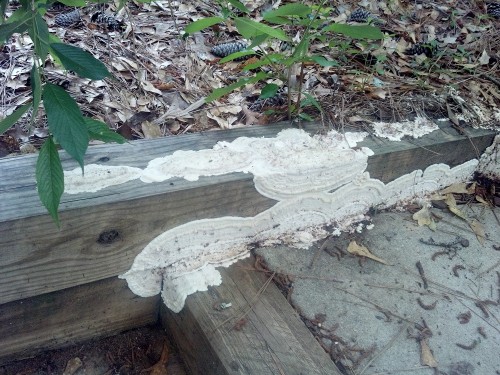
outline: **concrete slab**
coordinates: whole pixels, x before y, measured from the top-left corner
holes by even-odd
[[[329,349],[341,369],[347,374],[400,374],[404,373],[464,375],[469,374],[500,374],[500,221],[500,208],[491,209],[478,205],[464,209],[469,218],[476,217],[484,227],[487,239],[482,246],[466,222],[447,211],[433,209],[442,219],[433,233],[427,226],[419,227],[409,212],[395,212],[379,213],[373,216],[374,229],[333,237],[319,253],[318,247],[302,250],[285,247],[262,248],[255,251],[263,257],[269,268],[285,274],[295,275],[291,302],[308,319],[312,320],[325,348]],[[388,265],[367,259],[363,260],[346,252],[348,244],[354,240],[365,246],[375,255],[387,261]],[[438,372],[424,364],[427,344],[433,355],[426,357],[428,363],[436,359]],[[417,264],[421,265],[425,282],[419,272]]]

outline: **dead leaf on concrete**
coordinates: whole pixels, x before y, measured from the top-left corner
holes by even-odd
[[[369,258],[373,260],[387,265],[388,263],[382,259],[372,254],[371,253],[365,246],[356,244],[356,241],[351,241],[348,246],[347,251],[352,254]]]
[[[438,367],[438,363],[437,361],[434,357],[430,348],[427,341],[427,338],[423,338],[425,339],[420,340],[421,352],[421,364],[427,366],[434,368]]]
[[[421,226],[428,226],[431,230],[435,231],[436,229],[436,224],[434,220],[433,220],[430,212],[427,206],[424,206],[422,209],[417,212],[413,214],[412,218],[417,221],[418,225]]]
[[[471,184],[468,188],[466,183],[455,183],[440,191],[441,194],[447,194],[451,193],[462,194],[473,194],[475,191],[476,183]]]
[[[480,196],[478,195],[475,196],[476,201],[477,201],[482,204],[486,206],[490,206],[490,204]]]
[[[473,219],[467,222],[475,234],[479,242],[483,245],[485,244],[486,235],[482,224],[477,220]]]
[[[454,194],[448,193],[446,196],[445,203],[447,204],[448,208],[452,213],[461,218],[465,220],[467,220],[467,218],[465,214],[457,207],[456,201],[453,195]]]
[[[80,358],[76,357],[71,359],[67,362],[67,363],[66,367],[63,373],[63,375],[73,375],[83,364]]]

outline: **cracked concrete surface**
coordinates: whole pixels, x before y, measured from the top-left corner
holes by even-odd
[[[347,374],[401,374],[406,373],[435,374],[434,369],[423,365],[435,360],[440,374],[457,375],[480,374],[500,374],[500,214],[500,208],[492,209],[476,204],[463,209],[469,218],[477,218],[485,228],[486,242],[481,244],[465,221],[456,217],[446,210],[432,209],[441,218],[434,233],[427,226],[419,227],[409,212],[394,212],[378,213],[373,216],[374,229],[332,237],[319,253],[318,248],[322,243],[307,250],[284,247],[260,248],[256,252],[263,257],[269,268],[278,272],[295,275],[291,302],[305,317],[316,322],[316,330],[332,339],[322,338],[323,345],[333,352],[341,370]],[[367,247],[373,254],[387,261],[388,266],[366,258],[362,260],[344,251],[352,239]],[[426,343],[433,355],[425,357]],[[417,264],[421,265],[425,281],[420,274]]]

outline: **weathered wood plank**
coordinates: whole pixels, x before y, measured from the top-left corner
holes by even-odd
[[[386,183],[414,170],[419,169],[423,170],[432,164],[443,163],[453,167],[472,159],[479,158],[486,148],[492,144],[496,132],[487,130],[469,130],[470,136],[459,135],[449,124],[441,124],[441,130],[433,132],[421,138],[399,142],[392,142],[385,140],[366,140],[358,145],[373,148],[376,154],[368,158],[368,169],[370,176]],[[374,148],[373,142],[378,142],[378,147]]]
[[[193,220],[223,216],[253,216],[274,204],[272,200],[265,198],[256,192],[250,176],[236,181],[171,192],[170,194],[153,195],[148,197],[92,207],[86,207],[61,213],[61,230],[58,229],[47,215],[0,223],[0,303],[3,303],[119,275],[130,268],[135,257],[152,239],[167,230]]]
[[[253,216],[273,205],[274,201],[257,194],[250,175],[239,173],[200,179],[194,182],[178,179],[159,184],[146,184],[134,181],[95,193],[63,195],[61,207],[62,228],[58,231],[39,202],[34,183],[34,156],[0,159],[0,304],[91,282],[120,274],[129,269],[135,256],[156,236],[169,229],[192,220],[225,216]],[[387,182],[401,175],[437,162],[445,162],[453,166],[475,157],[491,144],[495,133],[487,130],[470,130],[468,138],[443,125],[443,130],[434,132],[427,136],[411,142],[392,142],[369,138],[360,144],[371,148],[376,154],[369,158],[368,170],[371,176]],[[170,154],[179,149],[197,149],[210,148],[219,140],[229,141],[241,136],[274,136],[288,124],[166,138],[123,145],[104,145],[90,148],[85,162],[144,167],[153,158]],[[109,244],[97,241],[103,233],[119,235]],[[65,169],[76,167],[76,163],[69,160],[65,153],[61,153]],[[314,134],[325,129],[318,124],[310,124],[305,128]]]
[[[417,140],[392,142],[371,137],[360,144],[372,149],[376,155],[369,158],[369,171],[372,176],[383,180],[406,173],[417,168],[424,167],[436,162],[449,162],[454,165],[474,158],[492,143],[495,132],[490,130],[474,129],[469,130],[469,137],[458,134],[449,124],[441,123],[442,129]],[[89,149],[85,158],[85,164],[96,163],[106,165],[126,165],[145,168],[149,160],[157,157],[169,155],[178,150],[198,150],[212,147],[219,141],[231,141],[241,136],[254,137],[274,137],[279,131],[291,127],[287,124],[278,124],[273,126],[244,128],[225,131],[218,131],[139,141],[122,145],[113,144],[94,146]],[[46,214],[45,208],[40,204],[36,190],[34,170],[36,161],[36,155],[0,159],[0,222]],[[174,179],[168,183],[151,185],[133,182],[113,187],[112,191],[84,194],[73,196],[64,194],[61,201],[61,211],[109,203],[186,189],[195,186],[211,185],[241,179],[244,174],[233,174],[201,179],[195,182],[189,182],[182,179]],[[65,169],[72,169],[79,166],[64,152],[60,152],[61,158]],[[307,123],[303,128],[312,134],[328,130],[318,123]],[[440,147],[441,143],[450,145],[445,151]],[[388,160],[392,153],[394,158]]]
[[[113,335],[125,330],[154,323],[158,320],[159,296],[144,298],[135,296],[129,289],[125,281],[117,278],[112,278],[97,282],[42,295],[24,300],[12,302],[0,306],[0,364],[27,357],[33,356],[44,350],[54,349],[89,339]]]
[[[199,292],[188,297],[184,309],[178,314],[172,313],[162,304],[160,316],[162,323],[173,336],[184,358],[184,362],[192,374],[211,374],[216,375],[233,374],[264,375],[269,374],[306,375],[332,375],[340,373],[333,363],[274,284],[270,283],[259,297],[258,292],[266,282],[267,278],[264,274],[250,270],[252,262],[249,258],[237,263],[226,269],[221,270],[223,282],[221,286],[210,288],[209,292]],[[221,301],[227,301],[232,304],[231,308],[219,311],[213,307]],[[247,310],[251,310],[245,316],[245,324],[235,329],[235,324]]]

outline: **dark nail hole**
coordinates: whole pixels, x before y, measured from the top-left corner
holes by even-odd
[[[98,239],[97,242],[101,244],[110,244],[112,243],[120,237],[119,232],[116,230],[108,230],[110,231],[105,231],[100,234]]]
[[[98,162],[107,162],[111,159],[109,157],[105,156],[106,157],[102,157],[98,159]]]

